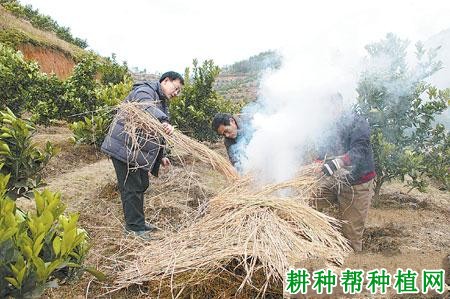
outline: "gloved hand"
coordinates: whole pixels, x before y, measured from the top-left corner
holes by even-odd
[[[326,175],[331,176],[339,169],[344,165],[343,161],[341,159],[338,158],[334,159],[326,160],[322,168],[322,172]]]

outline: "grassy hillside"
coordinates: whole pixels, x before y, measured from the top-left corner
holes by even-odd
[[[259,74],[228,74],[230,73],[220,74],[215,83],[215,88],[221,96],[222,95],[225,99],[239,101],[243,100],[247,102],[256,100],[257,96],[257,92],[260,80]]]
[[[14,47],[15,48],[27,43],[32,45],[51,48],[60,51],[74,59],[86,52],[81,48],[59,38],[57,36],[54,32],[46,31],[36,28],[29,22],[15,16],[9,12],[0,4],[0,42]]]
[[[250,57],[247,59],[240,61],[228,66],[223,66],[221,72],[216,80],[214,87],[217,92],[226,99],[236,101],[243,101],[247,102],[256,100],[258,87],[263,73],[271,69],[276,69],[280,67],[281,63],[281,57],[276,51],[266,51]],[[136,68],[132,74],[135,81],[146,80],[155,80],[159,78],[160,74],[149,74],[144,71],[140,71]]]
[[[273,69],[278,69],[281,65],[282,58],[279,53],[272,51],[265,51],[228,66],[224,66],[215,86],[216,90],[227,99],[234,100],[252,101],[256,99],[258,88],[262,74],[267,71]]]
[[[24,56],[27,60],[34,60],[38,62],[41,70],[46,73],[54,73],[60,78],[67,78],[71,73],[74,66],[87,51],[76,45],[63,40],[53,31],[43,30],[35,27],[26,19],[16,16],[4,7],[4,4],[0,6],[0,42],[22,52]]]

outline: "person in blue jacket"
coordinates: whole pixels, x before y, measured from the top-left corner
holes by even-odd
[[[230,163],[234,166],[237,171],[242,172],[242,160],[246,158],[245,153],[245,149],[251,139],[253,132],[248,116],[242,115],[233,115],[229,113],[224,113],[220,112],[215,114],[211,124],[213,130],[220,136],[224,136],[224,143]]]

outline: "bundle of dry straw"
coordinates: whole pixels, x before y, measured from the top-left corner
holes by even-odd
[[[203,162],[208,163],[223,174],[230,180],[234,180],[238,178],[238,174],[228,160],[216,152],[212,150],[205,145],[187,136],[176,130],[171,136],[165,133],[163,125],[154,117],[150,114],[145,112],[142,108],[142,104],[137,102],[124,102],[119,107],[117,115],[111,126],[115,126],[118,119],[125,123],[125,132],[130,138],[129,148],[133,154],[133,158],[137,157],[143,145],[147,142],[158,142],[157,136],[162,137],[169,144],[184,150]]]
[[[245,273],[237,278],[240,282],[239,291],[247,287],[258,290],[259,295],[263,295],[269,286],[282,283],[285,273],[291,267],[301,267],[309,259],[317,259],[340,262],[350,250],[346,240],[336,229],[339,225],[338,221],[311,208],[307,203],[319,185],[317,177],[308,170],[289,182],[267,186],[254,191],[251,178],[244,178],[209,201],[206,209],[197,222],[175,233],[168,233],[163,239],[150,242],[128,255],[125,269],[119,273],[115,281],[117,290],[133,284],[151,283],[159,289],[168,287],[173,294],[179,293],[186,286],[200,285],[204,288],[217,278],[238,272]],[[293,197],[278,196],[276,191],[284,190],[289,187],[296,191]],[[262,283],[256,284],[256,276],[263,274]]]

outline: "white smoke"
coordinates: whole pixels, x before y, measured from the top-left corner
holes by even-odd
[[[284,61],[282,68],[274,73],[269,74],[263,79],[257,105],[253,105],[243,111],[245,113],[253,115],[252,121],[253,135],[246,149],[242,166],[245,172],[250,172],[256,175],[262,183],[277,182],[291,178],[302,164],[303,150],[312,140],[317,139],[332,120],[333,108],[325,104],[331,96],[339,92],[347,100],[355,98],[356,76],[359,70],[355,69],[357,63],[351,66],[337,51],[329,51],[325,48],[321,48],[315,59],[299,54],[287,52],[283,53]]]
[[[303,149],[313,140],[319,138],[332,121],[333,107],[329,107],[327,98],[339,92],[343,96],[345,106],[348,107],[356,101],[356,87],[362,68],[362,60],[367,54],[364,46],[370,43],[377,42],[385,37],[388,32],[392,32],[402,38],[416,42],[418,37],[423,37],[429,28],[434,27],[429,22],[429,18],[420,19],[421,11],[426,11],[435,15],[440,9],[431,10],[418,2],[409,8],[399,4],[382,8],[378,5],[352,1],[352,6],[346,11],[340,8],[337,1],[328,8],[334,7],[340,14],[333,15],[327,12],[328,19],[323,19],[323,24],[299,29],[299,34],[291,38],[303,40],[300,45],[297,40],[291,44],[287,43],[281,51],[284,58],[282,68],[266,75],[261,84],[257,103],[245,108],[243,113],[251,115],[252,136],[242,156],[242,166],[244,173],[252,172],[262,183],[279,182],[292,177],[302,164],[310,161],[303,161]]]

